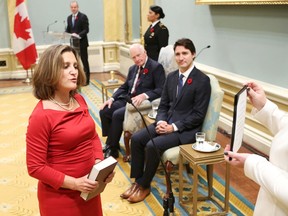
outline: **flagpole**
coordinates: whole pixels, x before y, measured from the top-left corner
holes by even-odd
[[[30,83],[31,82],[29,77],[28,70],[26,70],[26,79],[22,82],[25,83]]]

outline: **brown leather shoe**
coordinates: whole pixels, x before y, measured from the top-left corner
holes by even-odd
[[[132,184],[125,192],[120,195],[120,197],[124,199],[128,199],[139,187],[139,186],[136,182]]]
[[[135,203],[143,201],[150,193],[150,188],[144,188],[141,186],[139,186],[137,190],[131,195],[130,196],[127,200],[132,203]]]

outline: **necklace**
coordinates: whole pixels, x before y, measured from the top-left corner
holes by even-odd
[[[71,96],[68,103],[61,103],[57,101],[53,98],[51,98],[53,97],[49,98],[49,100],[60,107],[65,110],[70,111],[74,108],[74,98],[72,97]]]

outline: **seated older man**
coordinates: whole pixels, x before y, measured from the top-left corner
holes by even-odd
[[[147,57],[146,51],[142,45],[138,44],[133,44],[130,48],[130,55],[135,64],[129,68],[129,72],[126,80],[122,86],[117,90],[109,100],[105,101],[103,105],[100,108],[100,115],[102,127],[102,136],[107,136],[106,145],[104,149],[105,157],[113,156],[114,158],[118,158],[119,154],[118,150],[120,149],[119,141],[123,130],[123,124],[126,102],[125,98],[127,95],[131,97],[134,105],[139,106],[146,99],[151,101],[161,96],[162,91],[165,80],[165,73],[162,65],[159,63]]]

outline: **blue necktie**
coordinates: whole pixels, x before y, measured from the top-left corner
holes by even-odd
[[[182,90],[183,84],[183,79],[184,75],[182,73],[179,77],[178,82],[178,89],[177,98],[178,98]]]

